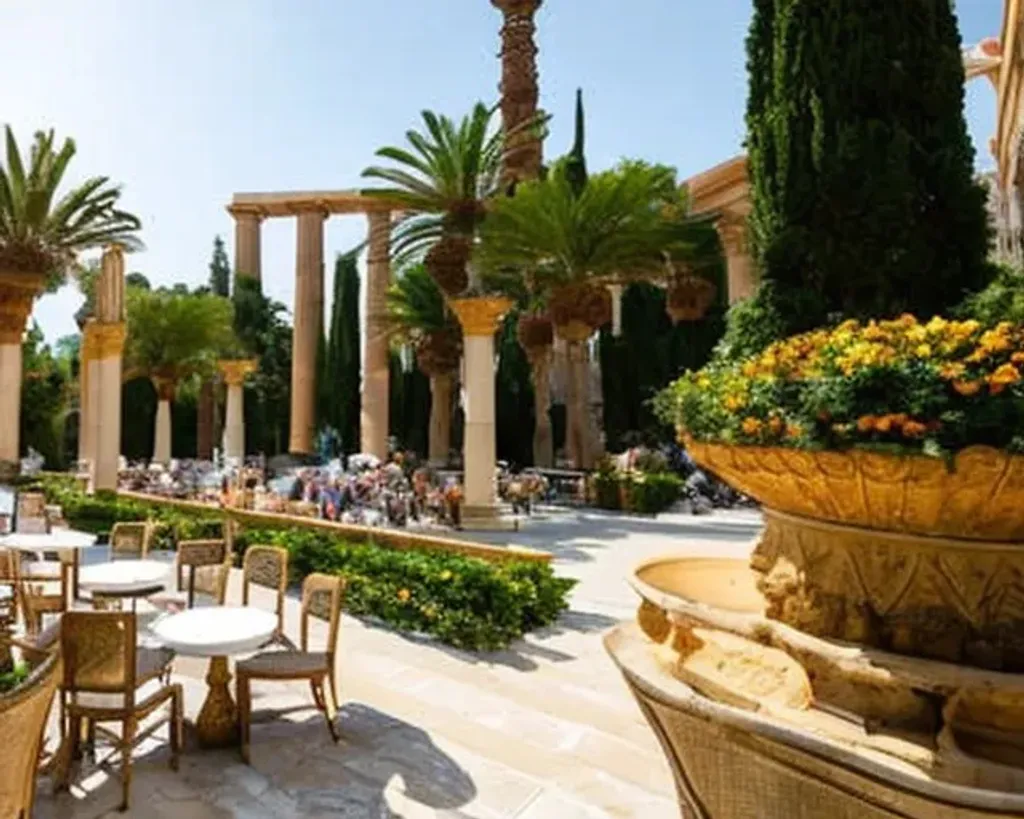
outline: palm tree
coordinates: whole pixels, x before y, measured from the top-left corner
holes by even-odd
[[[426,110],[422,114],[426,132],[410,130],[406,135],[410,148],[386,147],[377,151],[377,156],[391,160],[396,167],[373,166],[364,170],[363,177],[384,181],[389,187],[367,189],[364,193],[382,198],[411,214],[396,227],[392,244],[392,253],[398,264],[422,259],[430,275],[448,297],[461,295],[470,283],[467,266],[471,256],[474,236],[486,213],[486,203],[501,192],[500,174],[504,163],[506,141],[527,129],[542,129],[543,121],[533,120],[523,123],[510,135],[490,125],[496,110],[478,102],[470,113],[457,124],[451,119]]]
[[[6,155],[0,166],[0,348],[2,368],[13,372],[4,375],[4,383],[16,387],[6,391],[0,410],[2,425],[0,461],[11,462],[18,459],[19,398],[21,379],[21,338],[35,298],[45,291],[56,289],[75,265],[78,253],[115,242],[130,250],[140,247],[136,234],[141,224],[136,217],[118,208],[120,188],[110,185],[108,177],[94,177],[58,196],[65,173],[77,149],[70,138],[56,151],[53,131],[37,133],[29,157],[23,158],[10,127],[5,127]]]
[[[586,340],[611,317],[611,299],[606,285],[664,276],[665,254],[698,272],[713,263],[718,247],[711,220],[690,218],[681,207],[683,196],[676,186],[672,170],[639,162],[625,162],[615,169],[591,176],[582,187],[575,184],[563,161],[544,180],[518,185],[514,196],[493,202],[482,228],[476,259],[489,286],[514,290],[525,276],[534,295],[545,301],[557,335],[569,344],[571,374],[568,405],[569,452],[578,466],[590,466],[593,459],[587,439]]]
[[[127,293],[127,320],[128,330],[125,359],[126,378],[143,376],[149,378],[156,390],[158,399],[153,462],[167,463],[171,455],[171,404],[181,383],[194,376],[209,377],[215,372],[216,362],[222,357],[238,357],[233,329],[233,309],[230,300],[207,293],[191,293],[184,289],[147,290],[132,286]]]
[[[429,460],[433,463],[447,463],[450,450],[451,414],[455,380],[462,352],[462,335],[458,321],[447,307],[442,293],[423,265],[411,265],[402,270],[388,292],[387,305],[387,324],[394,339],[413,344],[418,367],[430,380],[432,395],[429,431]]]

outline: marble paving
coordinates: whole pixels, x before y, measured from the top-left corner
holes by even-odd
[[[655,520],[597,513],[546,511],[519,533],[472,535],[494,542],[527,545],[553,552],[557,572],[580,579],[568,611],[555,626],[530,635],[502,652],[474,655],[345,616],[341,630],[339,676],[343,707],[339,720],[342,741],[334,746],[304,684],[261,684],[254,691],[257,720],[252,733],[252,766],[242,764],[236,752],[187,749],[177,774],[169,769],[165,733],[148,740],[136,753],[131,809],[117,814],[120,782],[85,764],[69,793],[52,796],[48,782],[40,783],[36,819],[88,819],[120,816],[153,819],[284,819],[288,817],[374,819],[442,817],[484,819],[597,819],[601,817],[678,818],[671,776],[655,739],[602,646],[600,636],[617,621],[632,616],[637,602],[626,582],[629,567],[645,557],[681,550],[743,554],[760,521],[754,513],[730,513],[703,518],[664,515]],[[179,657],[175,675],[186,691],[186,716],[196,716],[205,694],[203,661]],[[298,601],[287,600],[286,630],[298,636]],[[241,601],[237,571],[229,588],[229,603]],[[255,602],[270,608],[269,596]],[[313,645],[324,633],[314,630]]]

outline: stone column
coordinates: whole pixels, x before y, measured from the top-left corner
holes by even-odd
[[[27,320],[31,312],[34,299],[42,290],[43,277],[16,273],[0,273],[0,463],[6,463],[16,467],[20,459],[19,429],[20,425],[20,403],[22,372],[22,340]]]
[[[297,219],[296,285],[295,294],[289,452],[296,454],[309,454],[313,452],[313,439],[316,423],[317,352],[323,324],[323,225],[326,214],[320,209],[299,212]]]
[[[244,390],[245,377],[256,370],[256,362],[251,360],[232,360],[219,362],[219,368],[227,387],[226,415],[223,442],[224,453],[226,458],[244,461],[245,451]]]
[[[261,224],[263,217],[257,210],[242,208],[235,206],[229,206],[228,210],[235,220],[234,274],[261,280]]]
[[[384,460],[388,455],[389,411],[389,344],[386,323],[386,296],[390,281],[390,241],[391,217],[388,211],[368,213],[369,227],[368,247],[364,355],[361,413],[361,450]]]
[[[90,322],[82,327],[82,337],[79,355],[79,427],[78,460],[87,462],[91,474],[95,453],[92,438],[95,428],[92,411],[91,386],[89,376],[91,363],[95,356],[95,336]]]
[[[96,326],[96,339],[95,356],[90,363],[90,414],[95,420],[95,431],[93,435],[93,452],[92,483],[94,491],[117,490],[118,482],[121,436],[121,400],[123,352],[126,336],[125,323],[103,323]]]
[[[756,283],[753,264],[749,250],[746,219],[742,217],[727,215],[717,224],[726,257],[727,265],[728,300],[731,305],[752,295],[756,288]]]
[[[511,300],[499,297],[484,297],[452,300],[450,304],[463,327],[465,380],[464,493],[463,525],[472,528],[486,528],[499,524],[495,479],[496,457],[494,335],[501,319],[512,306]]]
[[[431,400],[428,441],[428,461],[433,465],[442,466],[448,463],[450,447],[451,410],[454,382],[454,372],[448,372],[433,375],[430,380]]]
[[[172,449],[172,430],[171,405],[175,397],[176,387],[175,383],[169,379],[154,377],[153,382],[157,393],[158,401],[154,442],[154,450],[152,462],[164,465],[170,464]]]

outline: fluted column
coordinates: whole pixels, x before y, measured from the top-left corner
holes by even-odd
[[[388,455],[389,413],[389,347],[386,323],[386,296],[390,281],[390,258],[389,254],[391,221],[390,213],[381,211],[368,213],[369,226],[367,270],[364,358],[361,409],[361,450],[384,460]]]
[[[35,296],[42,290],[43,277],[0,272],[0,462],[16,465],[20,457],[19,429],[22,370],[22,339],[28,317],[31,312]]]
[[[223,442],[224,453],[226,458],[243,462],[245,455],[244,388],[245,377],[256,370],[256,362],[251,360],[229,360],[219,362],[219,367],[227,387],[226,413]]]
[[[430,378],[431,401],[428,441],[428,462],[434,465],[441,466],[448,464],[450,450],[451,409],[454,383],[454,373],[448,372],[434,375]]]
[[[261,281],[261,224],[263,217],[257,210],[229,206],[228,210],[235,219],[235,248],[234,269],[235,275],[245,276]]]
[[[316,422],[317,348],[322,333],[323,317],[323,225],[326,214],[321,209],[299,212],[297,219],[296,285],[295,294],[291,391],[291,414],[289,452],[296,454],[308,454],[313,452],[313,440]]]
[[[121,404],[123,351],[126,337],[126,326],[124,322],[124,252],[118,244],[106,246],[103,253],[101,272],[96,285],[96,320],[92,321],[93,345],[88,374],[90,424],[95,428],[91,434],[92,458],[92,485],[94,490],[117,490],[121,437]]]
[[[749,250],[746,219],[741,217],[727,216],[719,222],[718,228],[727,262],[728,303],[733,304],[752,295],[756,287],[753,262]]]
[[[450,304],[462,324],[464,341],[465,395],[464,468],[464,498],[463,523],[467,526],[487,526],[488,521],[497,517],[496,475],[495,378],[494,335],[502,318],[512,305],[508,299],[496,297],[454,299]]]
[[[89,324],[82,327],[82,336],[79,354],[79,413],[78,458],[79,462],[87,462],[91,474],[94,457],[94,448],[92,444],[92,437],[94,430],[89,374],[91,361],[95,358],[95,348],[94,335]]]

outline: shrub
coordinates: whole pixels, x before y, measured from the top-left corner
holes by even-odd
[[[954,452],[970,445],[984,445],[1024,452],[1024,325],[1003,322],[987,327],[975,320],[952,321],[937,317],[924,324],[907,314],[895,320],[860,323],[851,319],[835,327],[790,337],[743,361],[715,363],[676,382],[658,405],[669,408],[684,433],[698,440],[839,450],[851,446],[940,454]]]
[[[643,514],[657,514],[672,506],[680,496],[683,486],[683,480],[673,473],[667,472],[659,473],[641,473],[630,477],[628,489],[631,510]]]
[[[274,544],[288,549],[291,580],[296,583],[311,572],[340,573],[347,579],[345,610],[354,615],[374,617],[397,629],[432,635],[446,644],[473,650],[495,650],[506,646],[525,632],[553,622],[567,606],[567,598],[576,581],[555,576],[550,564],[524,561],[491,562],[450,552],[421,549],[392,549],[374,543],[350,544],[327,532],[291,527],[244,529],[234,541],[239,554],[251,544]],[[50,501],[62,505],[67,522],[76,528],[103,535],[118,521],[148,519],[156,521],[160,545],[173,547],[175,540],[220,536],[222,515],[212,508],[209,514],[180,511],[165,505],[118,498],[111,493],[88,497],[66,480],[47,478],[41,484]]]

